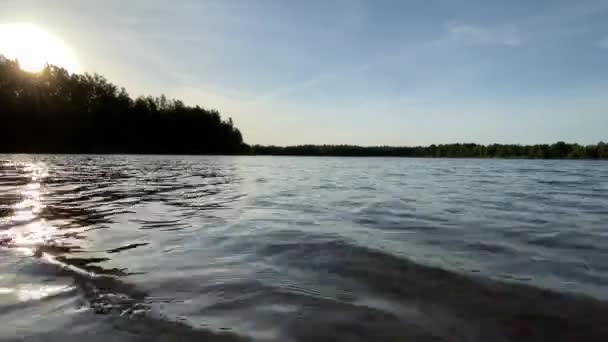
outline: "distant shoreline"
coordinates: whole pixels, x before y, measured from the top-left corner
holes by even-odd
[[[274,156],[297,157],[338,157],[361,158],[414,158],[437,159],[493,159],[516,160],[608,160],[608,144],[601,142],[595,145],[568,144],[563,142],[558,142],[554,144],[528,145],[503,145],[499,144],[483,145],[469,143],[463,144],[449,144],[411,147],[385,146],[327,145],[264,146],[243,144],[239,150],[232,153],[192,153],[180,150],[179,146],[174,146],[172,151],[158,151],[152,150],[136,151],[71,149],[67,150],[38,150],[34,151],[20,150],[3,150],[0,145],[0,154],[64,155],[135,155],[148,156],[152,155],[163,156]]]
[[[218,111],[195,106],[188,106],[179,100],[148,96],[132,98],[125,89],[112,84],[100,75],[82,74],[71,74],[65,69],[49,65],[36,74],[23,71],[17,61],[10,60],[0,55],[0,121],[3,129],[0,135],[0,153],[65,154],[114,154],[169,155],[261,155],[284,156],[373,157],[464,158],[524,159],[608,159],[608,145],[603,142],[585,146],[575,143],[560,142],[536,145],[459,143],[409,147],[397,146],[316,145],[276,146],[248,145],[231,118],[223,119]]]
[[[62,155],[78,155],[82,156],[107,155],[164,156],[268,156],[301,157],[338,157],[361,158],[413,158],[436,159],[483,159],[524,160],[608,160],[608,144],[601,142],[595,145],[568,144],[563,142],[559,142],[551,145],[504,145],[452,144],[408,147],[386,146],[373,146],[367,147],[352,145],[300,145],[283,147],[279,146],[245,145],[238,153],[192,153],[177,151],[73,151],[4,151],[0,150],[0,154]]]
[[[586,159],[591,160],[608,159],[608,144],[601,142],[595,145],[588,145],[570,144],[563,142],[558,142],[553,144],[525,145],[506,145],[500,144],[482,145],[470,143],[462,143],[411,147],[377,146],[366,147],[351,145],[304,145],[283,147],[277,146],[267,146],[255,145],[250,147],[250,155],[297,156],[322,156],[345,157],[399,157],[422,158],[448,158],[505,159],[566,159],[577,160]]]

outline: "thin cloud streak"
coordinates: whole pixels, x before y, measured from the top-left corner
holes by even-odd
[[[448,24],[446,29],[448,35],[451,40],[468,45],[496,45],[512,47],[516,47],[522,45],[522,39],[516,30],[507,28],[497,29],[485,28],[480,26],[476,26],[465,24]]]
[[[250,104],[253,105],[258,105],[267,103],[281,98],[297,92],[303,90],[315,87],[325,82],[335,80],[345,76],[360,72],[363,72],[371,68],[380,62],[376,61],[359,65],[351,68],[320,74],[315,77],[305,80],[286,85],[284,87],[278,88],[264,94],[253,100]]]

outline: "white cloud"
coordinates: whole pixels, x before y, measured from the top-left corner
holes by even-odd
[[[515,47],[522,44],[522,40],[516,29],[510,28],[504,28],[494,29],[464,24],[447,24],[447,32],[450,39],[468,45],[497,45]]]
[[[602,49],[608,49],[608,37],[606,37],[596,42],[596,46]]]

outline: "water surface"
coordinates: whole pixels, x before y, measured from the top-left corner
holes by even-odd
[[[356,158],[0,155],[0,337],[5,340],[60,341],[100,340],[127,341],[173,340],[354,341],[607,341],[608,330],[608,163],[600,161],[558,161]]]

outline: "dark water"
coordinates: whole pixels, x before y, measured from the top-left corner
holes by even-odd
[[[593,161],[454,160],[245,157],[82,156],[27,156],[5,155],[0,157],[0,340],[45,341],[232,341],[249,340],[272,341],[608,341],[608,162]]]

